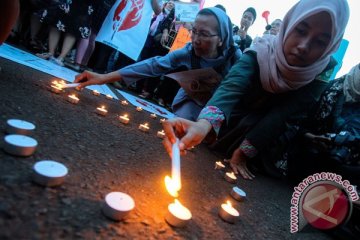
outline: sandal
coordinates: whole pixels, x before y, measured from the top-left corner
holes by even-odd
[[[47,52],[43,53],[37,53],[36,56],[45,60],[46,60],[50,59],[53,55],[51,53]]]

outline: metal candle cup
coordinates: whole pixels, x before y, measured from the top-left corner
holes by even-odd
[[[67,100],[69,102],[74,104],[78,104],[79,100],[79,99],[76,95],[72,94],[73,95],[68,95]]]
[[[49,187],[52,187],[61,185],[65,180],[65,178],[68,173],[68,169],[62,164],[55,161],[49,160],[44,160],[38,162],[34,164],[33,169],[34,170],[33,175],[33,181],[41,185]]]
[[[157,117],[158,116],[154,113],[150,114],[150,116],[152,119],[156,119]]]
[[[160,121],[160,123],[162,123],[166,121],[166,119],[165,118],[161,118]]]
[[[119,221],[125,217],[130,211],[134,209],[135,205],[135,203],[133,199],[127,194],[120,192],[112,192],[108,194],[107,194],[105,198],[105,203],[103,204],[102,211],[104,215],[113,220],[118,221]]]
[[[127,104],[129,103],[125,100],[121,101],[121,104],[125,106],[129,105]]]
[[[106,97],[107,99],[112,100],[114,98],[109,94],[107,94]]]
[[[150,128],[149,129],[148,123],[144,123],[146,124],[140,124],[139,126],[139,130],[143,131],[144,132],[148,132]]]
[[[238,201],[242,201],[245,200],[246,196],[246,193],[241,189],[235,186],[236,187],[233,187],[231,192],[230,193],[230,194],[234,199]]]
[[[58,94],[62,92],[63,90],[63,88],[58,85],[51,85],[50,88],[51,91]]]
[[[8,153],[13,155],[18,156],[26,157],[32,155],[35,151],[38,144],[36,140],[30,137],[22,135],[12,134],[4,137],[4,150]]]
[[[215,169],[220,169],[221,170],[225,168],[225,166],[221,161],[217,161],[215,164]]]
[[[165,136],[165,134],[164,130],[159,131],[157,133],[157,137],[161,138],[162,140]]]
[[[237,179],[237,178],[233,172],[227,172],[224,177],[226,181],[230,182],[228,183],[234,183],[232,184],[236,183]]]
[[[174,203],[169,204],[168,207],[168,211],[165,217],[165,219],[171,226],[178,227],[184,227],[187,223],[192,217],[192,216],[191,212],[176,199],[175,199]]]
[[[143,109],[140,107],[136,107],[136,111],[141,112]]]
[[[130,119],[129,119],[127,114],[123,114],[125,115],[119,116],[119,121],[123,123],[124,124],[128,124]]]
[[[225,221],[231,223],[235,223],[239,216],[239,212],[234,208],[232,206],[230,202],[228,200],[226,204],[222,204],[220,209],[219,212],[219,216]]]
[[[6,123],[6,131],[9,135],[10,134],[29,135],[33,133],[36,127],[35,126],[35,125],[29,122],[23,120],[15,119],[8,119]]]
[[[92,93],[93,95],[98,96],[100,95],[100,92],[96,90],[93,90]]]
[[[103,106],[96,108],[96,113],[103,116],[106,116],[108,112],[105,107],[106,106]]]

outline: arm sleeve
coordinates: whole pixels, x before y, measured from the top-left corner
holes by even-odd
[[[174,51],[164,56],[160,57],[158,56],[141,61],[123,68],[119,70],[119,72],[124,82],[128,85],[132,84],[138,80],[145,78],[154,77],[158,77],[182,66],[190,67],[190,54],[189,45],[186,45],[184,48]]]
[[[249,51],[249,52],[243,54],[241,58],[235,63],[228,74],[222,82],[210,100],[208,101],[207,106],[215,106],[220,109],[223,113],[227,122],[230,118],[230,116],[236,106],[239,103],[244,100],[244,97],[248,91],[252,88],[254,84],[260,84],[260,81],[256,81],[256,77],[259,77],[259,69],[258,64],[256,58],[256,54]],[[259,85],[258,88],[262,88]]]

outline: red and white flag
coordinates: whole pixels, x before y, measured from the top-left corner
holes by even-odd
[[[153,12],[151,4],[151,0],[117,0],[108,14],[97,36],[96,40],[114,48],[136,61],[137,60],[144,45],[149,31],[151,19]]]

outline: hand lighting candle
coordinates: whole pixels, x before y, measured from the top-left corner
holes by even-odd
[[[98,96],[100,95],[100,92],[96,90],[93,90],[92,93],[93,95]]]
[[[68,169],[62,164],[55,161],[49,160],[44,160],[36,163],[33,167],[34,172],[33,173],[33,181],[41,185],[51,187],[57,186],[62,184],[65,180],[65,178],[68,173]]]
[[[128,124],[130,119],[129,119],[127,114],[123,114],[125,115],[119,116],[119,121],[123,123],[124,124]]]
[[[103,211],[104,215],[116,221],[119,221],[125,217],[130,211],[134,209],[135,205],[135,203],[133,199],[127,194],[120,192],[112,192],[108,194],[107,194],[105,198],[105,202],[102,208],[102,213]]]
[[[162,140],[165,136],[165,134],[164,130],[159,131],[157,133],[157,137],[161,138]]]
[[[21,156],[26,157],[32,155],[35,151],[38,144],[38,142],[34,139],[30,137],[22,135],[12,134],[4,137],[4,151],[8,153],[17,156]]]
[[[144,132],[149,132],[149,128],[150,129],[148,125],[148,123],[143,123],[145,124],[140,124],[138,129]]]
[[[96,113],[103,116],[106,116],[108,112],[105,107],[106,106],[103,106],[96,108]]]
[[[229,182],[230,183],[234,183],[232,184],[236,183],[237,179],[237,178],[234,173],[235,172],[227,172],[225,175],[225,180]]]
[[[10,134],[29,135],[33,133],[35,129],[35,125],[29,122],[17,119],[8,119],[6,123],[6,131],[9,135]]]
[[[239,216],[239,212],[234,208],[232,206],[230,201],[226,201],[228,202],[226,204],[222,204],[219,212],[219,216],[225,221],[231,223],[235,223]]]
[[[192,216],[191,212],[176,199],[175,199],[174,203],[169,204],[168,207],[168,211],[165,217],[165,219],[171,226],[178,227],[184,227],[188,221],[192,218]]]
[[[238,201],[242,201],[245,200],[246,196],[246,193],[241,189],[235,186],[236,187],[233,187],[231,192],[230,193],[230,194],[234,199]]]
[[[79,98],[74,94],[70,94],[72,95],[68,95],[67,100],[69,102],[74,104],[78,104],[79,100]]]

